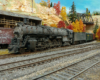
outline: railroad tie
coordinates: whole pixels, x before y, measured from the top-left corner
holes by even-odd
[[[54,76],[51,76],[49,77],[55,80],[63,80]]]
[[[76,72],[79,72],[79,70],[68,68],[68,70]]]
[[[60,74],[54,74],[64,79],[68,79],[68,77]]]
[[[71,77],[73,76],[64,72],[59,72],[62,74],[67,76]]]

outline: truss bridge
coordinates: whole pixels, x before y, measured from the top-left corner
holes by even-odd
[[[80,18],[83,22],[83,23],[88,25],[89,24],[93,25],[94,23],[93,19],[91,15],[89,15],[78,13],[77,16],[79,20]]]

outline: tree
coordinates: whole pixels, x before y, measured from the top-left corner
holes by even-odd
[[[86,32],[86,25],[84,25],[83,30],[82,32]]]
[[[65,28],[66,26],[64,22],[65,21],[59,21],[57,25],[58,28]]]
[[[66,7],[62,7],[61,11],[60,15],[61,14],[63,20],[65,21],[67,18]]]
[[[46,2],[43,0],[41,0],[40,5],[48,7],[47,6],[47,2]]]
[[[79,22],[76,18],[75,24],[73,28],[74,32],[79,32],[80,31]]]
[[[72,23],[73,28],[73,32],[78,32],[77,27],[75,22]]]
[[[71,10],[69,14],[69,18],[71,22],[75,22],[75,21],[77,18],[76,8],[74,2],[73,3],[71,7]]]
[[[53,27],[57,27],[57,25],[56,24],[52,24],[49,26]]]
[[[90,11],[89,10],[89,15],[91,15]]]
[[[100,12],[99,11],[95,11],[94,10],[93,15],[100,15]]]
[[[45,26],[47,26],[47,24],[45,24],[42,20],[42,25]]]
[[[98,20],[96,20],[96,24],[93,32],[94,32],[95,35],[99,26],[98,25]]]
[[[96,33],[96,37],[99,41],[100,39],[100,28],[98,28]]]
[[[47,2],[49,9],[50,7],[50,0],[48,0],[48,4]]]
[[[47,24],[44,24],[44,26],[47,26]]]
[[[98,11],[97,13],[96,11],[96,15],[99,15]]]
[[[89,12],[88,8],[86,8],[86,17],[88,21],[90,16],[90,10]]]
[[[82,32],[83,31],[84,25],[81,19],[79,21],[79,32]]]
[[[56,10],[56,14],[59,15],[61,11],[60,10],[60,1],[58,1],[57,5],[55,2],[54,5],[54,9]]]
[[[67,28],[68,29],[73,30],[73,26],[72,25],[68,25]]]
[[[85,27],[81,19],[78,21],[76,18],[76,21],[72,23],[74,33],[75,32],[85,32]]]
[[[87,7],[86,9],[86,15],[90,14],[89,13],[89,11]]]
[[[44,22],[42,20],[42,25],[44,25]]]
[[[50,7],[53,7],[53,5],[51,1]]]

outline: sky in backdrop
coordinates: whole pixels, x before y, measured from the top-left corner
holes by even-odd
[[[100,11],[100,0],[55,0],[50,0],[51,2],[56,3],[59,1],[60,1],[61,7],[64,6],[65,6],[67,10],[67,14],[68,13],[70,9],[73,2],[74,1],[74,2],[76,6],[76,11],[79,13],[84,13],[86,10],[87,7],[90,11],[91,14],[93,11]],[[40,0],[35,0],[36,3],[40,3],[42,1]],[[47,0],[43,0],[46,1],[47,3]]]

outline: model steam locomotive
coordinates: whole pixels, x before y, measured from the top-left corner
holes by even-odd
[[[33,26],[27,25],[23,23],[17,23],[17,25],[14,30],[14,35],[16,36],[12,39],[11,43],[8,48],[9,52],[14,53],[23,53],[26,51],[24,50],[33,51],[39,49],[45,49],[55,47],[65,46],[67,45],[79,43],[83,43],[84,42],[93,40],[93,36],[93,34],[89,34],[84,32],[82,33],[75,33],[71,30],[67,29],[57,28],[46,26],[39,25],[35,26]],[[90,36],[92,37],[91,39],[89,38],[88,40],[89,35]]]

